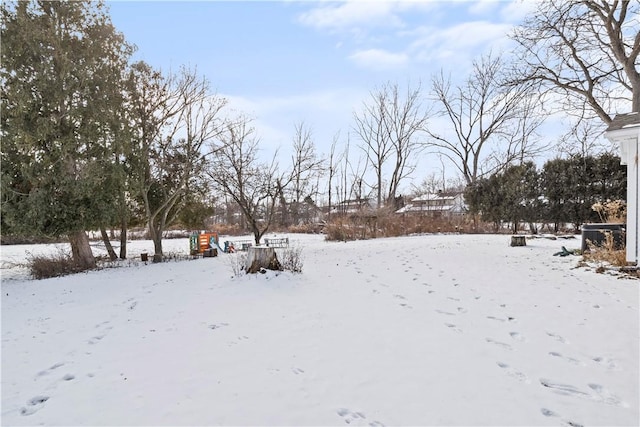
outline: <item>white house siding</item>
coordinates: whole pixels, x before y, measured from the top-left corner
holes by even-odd
[[[626,256],[627,262],[638,264],[638,235],[639,199],[640,177],[638,169],[638,159],[640,140],[640,114],[636,113],[622,115],[616,116],[605,134],[608,139],[618,145],[620,150],[621,164],[627,165],[627,220],[626,231],[627,235],[626,248]]]

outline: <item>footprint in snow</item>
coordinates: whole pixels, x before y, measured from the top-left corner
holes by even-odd
[[[49,374],[54,370],[65,365],[65,363],[61,362],[57,362],[59,363],[56,363],[47,369],[44,370],[37,373],[37,377],[44,376]]]
[[[43,408],[45,402],[49,400],[49,396],[43,395],[39,395],[29,399],[26,403],[27,406],[20,409],[20,414],[24,416],[28,416],[33,414]]]
[[[461,329],[457,327],[457,325],[449,323],[444,323],[445,325],[446,326],[452,330],[458,333],[462,333],[462,331]]]
[[[544,416],[549,417],[557,417],[560,416],[556,413],[550,410],[545,408],[541,408],[541,412]]]
[[[596,395],[581,390],[575,387],[575,386],[553,382],[547,379],[541,378],[540,381],[541,385],[554,391],[559,394],[571,396],[595,401],[625,408],[629,407],[629,405],[617,396],[608,391],[606,388],[599,384],[591,383],[587,385]]]
[[[89,345],[90,344],[93,345],[97,343],[102,340],[105,336],[104,334],[102,335],[100,335],[92,337],[91,339],[87,341]]]
[[[531,382],[527,376],[527,375],[511,367],[507,364],[503,362],[496,362],[497,365],[502,369],[510,376],[516,379],[521,382],[528,384],[532,383]]]
[[[507,350],[512,350],[512,348],[509,344],[494,340],[495,339],[489,338],[485,338],[485,341],[492,344],[496,345],[503,348]]]
[[[588,387],[594,391],[602,402],[608,404],[622,407],[626,408],[630,406],[618,397],[609,392],[606,388],[601,385],[593,383],[588,383]]]
[[[228,326],[228,323],[220,323],[218,324],[210,324],[208,327],[208,328],[213,330],[218,329],[222,327]]]
[[[293,369],[292,367],[292,372],[297,375],[302,374],[305,372],[305,371],[299,368],[294,367]]]
[[[514,340],[521,341],[525,341],[525,339],[523,335],[518,332],[510,332],[509,334]]]
[[[356,411],[352,411],[346,408],[339,408],[336,412],[339,416],[343,418],[343,419],[346,424],[350,424],[355,421],[367,419],[364,413]]]
[[[611,370],[619,370],[614,360],[612,359],[600,356],[597,356],[592,358],[593,361],[601,365],[602,365]]]
[[[584,363],[583,363],[578,360],[577,359],[565,356],[564,357],[561,353],[555,352],[549,352],[549,355],[555,357],[563,359],[573,364],[578,365],[584,365]]]
[[[451,316],[455,316],[455,313],[453,313],[437,309],[435,311],[441,314]]]
[[[568,341],[566,340],[561,336],[557,334],[550,332],[547,331],[546,334],[550,337],[559,342],[566,344],[568,344]]]
[[[555,417],[559,418],[561,416],[560,415],[551,410],[550,410],[546,408],[541,408],[541,413],[546,417]],[[562,419],[561,421],[561,425],[563,426],[576,427],[583,427],[583,425],[569,420]]]

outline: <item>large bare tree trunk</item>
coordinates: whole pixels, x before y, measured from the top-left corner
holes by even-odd
[[[105,228],[100,226],[100,230],[103,241],[108,254],[111,261],[115,261],[117,258],[117,256],[112,246],[107,232]]]
[[[121,225],[120,236],[120,253],[119,255],[120,259],[126,259],[127,255],[127,224],[126,220],[123,220]]]
[[[78,266],[87,269],[92,269],[96,267],[96,262],[91,250],[88,236],[84,230],[69,234],[69,239],[71,247],[73,260],[77,263]]]
[[[158,263],[163,261],[162,238],[162,231],[157,229],[151,224],[148,228],[151,239],[154,245],[154,251],[153,262]]]

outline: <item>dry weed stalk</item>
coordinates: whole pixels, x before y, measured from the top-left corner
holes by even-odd
[[[588,244],[591,249],[583,254],[584,261],[606,263],[613,266],[622,267],[626,266],[626,251],[624,248],[620,249],[616,249],[613,233],[610,231],[604,231],[605,237],[604,242],[600,245],[588,240]]]
[[[623,200],[608,200],[602,203],[598,202],[592,205],[592,210],[598,213],[601,222],[606,223],[624,223],[626,220],[626,202]]]

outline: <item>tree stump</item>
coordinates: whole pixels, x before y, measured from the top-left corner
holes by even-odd
[[[510,246],[514,247],[515,246],[526,246],[526,236],[512,236],[511,238],[511,242]]]
[[[274,248],[270,247],[250,247],[248,250],[248,254],[245,269],[246,273],[257,273],[263,269],[276,270],[282,270],[282,267],[278,259]]]

